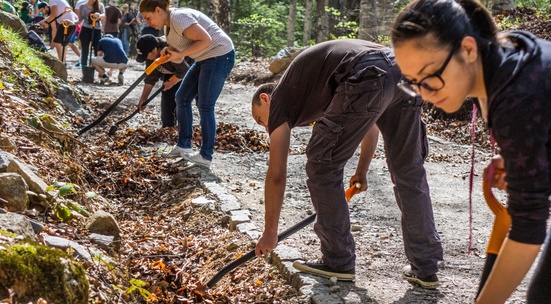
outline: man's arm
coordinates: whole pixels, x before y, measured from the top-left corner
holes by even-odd
[[[284,123],[273,131],[270,137],[270,156],[268,169],[265,182],[265,218],[264,231],[257,243],[255,253],[258,256],[262,256],[272,251],[277,246],[279,218],[281,211],[286,184],[288,150],[290,145],[290,136],[291,130],[288,123]]]
[[[359,159],[355,174],[351,177],[350,182],[350,186],[351,186],[357,183],[361,183],[361,187],[358,192],[364,191],[368,189],[367,180],[367,173],[372,159],[378,142],[379,130],[377,126],[373,125],[363,138],[361,144],[360,156]]]

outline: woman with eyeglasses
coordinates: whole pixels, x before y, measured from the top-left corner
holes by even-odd
[[[412,96],[419,96],[447,112],[453,112],[459,109],[467,97],[477,97],[479,108],[501,150],[501,156],[492,161],[495,170],[504,168],[505,174],[492,175],[493,186],[507,190],[508,195],[507,208],[512,220],[508,235],[501,247],[498,257],[488,278],[475,303],[504,303],[525,276],[539,253],[542,243],[546,243],[528,290],[527,303],[551,303],[551,250],[546,239],[546,224],[549,214],[551,181],[551,42],[539,39],[530,33],[522,31],[498,32],[491,16],[481,4],[473,0],[414,0],[400,13],[393,27],[392,38],[397,62],[404,76],[399,87]]]

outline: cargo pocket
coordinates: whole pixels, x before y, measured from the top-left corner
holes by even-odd
[[[368,66],[349,78],[342,84],[343,88],[340,89],[344,92],[344,98],[343,109],[345,113],[369,113],[367,112],[379,113],[382,103],[380,99],[384,97],[383,92],[384,79],[387,73],[383,70],[375,66]]]
[[[322,117],[316,121],[315,125],[314,125],[311,138],[306,149],[306,154],[309,160],[318,163],[331,163],[332,159],[332,153],[339,138],[344,128],[344,127],[332,121],[325,117]]]

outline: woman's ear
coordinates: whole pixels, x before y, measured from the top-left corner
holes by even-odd
[[[466,62],[471,63],[477,60],[478,58],[478,46],[476,41],[474,37],[470,36],[465,36],[467,37],[464,37],[461,43],[461,51]]]

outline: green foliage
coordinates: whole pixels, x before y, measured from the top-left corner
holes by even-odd
[[[135,291],[138,291],[141,297],[145,300],[154,300],[156,297],[152,294],[146,289],[143,287],[147,287],[147,283],[143,281],[132,278],[130,281],[131,286],[125,291],[125,294],[130,294]]]
[[[549,12],[551,8],[551,1],[547,0],[515,0],[517,7],[530,8],[534,8],[538,11],[543,12]]]
[[[47,81],[49,82],[53,81],[53,71],[40,59],[35,50],[28,45],[19,35],[15,33],[9,28],[0,25],[0,41],[6,44],[8,49],[10,50],[13,56],[13,61],[14,65],[10,69],[21,69],[25,75],[34,74],[43,81]]]
[[[238,20],[235,25],[238,30],[233,32],[232,39],[237,42],[236,47],[238,54],[240,58],[246,57],[271,56],[277,53],[285,44],[285,40],[281,37],[285,37],[285,24],[279,21],[275,18],[263,16],[258,14],[252,14],[251,16]]]
[[[45,191],[52,191],[57,190],[57,196],[52,204],[53,209],[57,218],[63,221],[70,221],[73,212],[77,212],[82,215],[88,217],[91,215],[84,207],[79,206],[72,202],[62,198],[65,196],[72,194],[77,194],[76,185],[71,183],[57,182],[47,187]],[[85,194],[90,198],[89,193]]]

